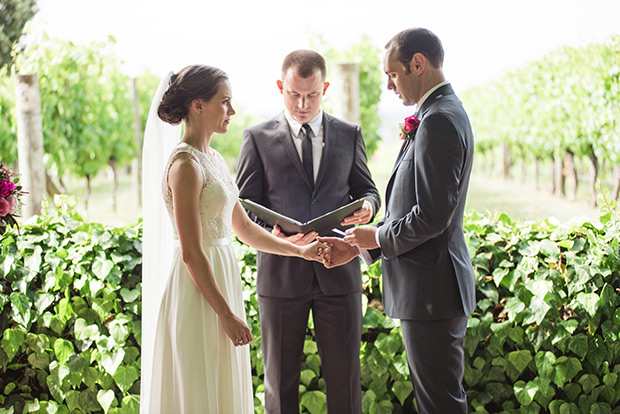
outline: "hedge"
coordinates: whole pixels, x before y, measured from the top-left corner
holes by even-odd
[[[464,226],[477,279],[477,307],[467,326],[465,384],[471,413],[620,413],[620,338],[620,253],[619,246],[620,220],[610,212],[602,216],[600,224],[584,220],[562,225],[550,220],[535,222],[515,222],[502,213],[469,214]],[[118,229],[84,221],[76,212],[63,208],[46,212],[34,222],[0,236],[0,413],[139,413],[140,326],[141,222]],[[381,304],[380,267],[379,263],[364,269],[364,327],[361,348],[363,400],[363,413],[407,413],[416,412],[398,321],[385,317]],[[244,286],[247,314],[255,339],[251,346],[256,412],[263,412],[264,393],[260,331],[254,287],[256,255],[251,248],[236,242]],[[325,413],[325,395],[318,353],[310,321],[306,339],[300,385],[301,403],[304,413]]]

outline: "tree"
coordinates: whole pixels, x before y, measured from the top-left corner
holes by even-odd
[[[359,88],[361,123],[368,156],[372,155],[377,148],[381,138],[377,132],[381,122],[378,112],[378,106],[381,95],[382,72],[381,67],[381,50],[373,44],[371,38],[365,35],[361,40],[355,43],[347,51],[339,51],[329,47],[321,37],[317,37],[314,48],[324,56],[328,63],[328,77],[329,75],[329,63],[357,63],[359,70]],[[326,102],[329,106],[329,97]]]
[[[25,24],[35,15],[38,10],[36,7],[36,0],[0,0],[0,69],[6,67],[10,70],[13,65],[13,59],[12,52],[14,47],[19,41],[24,31]]]

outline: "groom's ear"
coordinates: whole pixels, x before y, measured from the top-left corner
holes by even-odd
[[[323,95],[325,95],[326,91],[330,85],[330,83],[329,82],[325,82],[324,84],[323,91]]]
[[[279,89],[282,95],[283,93],[283,82],[281,80],[277,80],[277,82],[276,82]]]
[[[421,53],[415,53],[412,57],[410,63],[410,71],[419,75],[420,74],[424,71],[426,60],[425,56]]]

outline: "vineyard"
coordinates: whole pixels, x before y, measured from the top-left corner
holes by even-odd
[[[555,194],[577,198],[580,183],[587,180],[590,192],[590,201],[594,204],[599,190],[598,181],[613,189],[613,198],[617,199],[620,191],[620,36],[616,36],[603,43],[580,47],[565,47],[551,52],[540,60],[531,63],[482,86],[467,91],[462,98],[471,119],[476,139],[476,164],[488,173],[497,172],[508,178],[520,174],[524,179],[531,170],[535,186],[548,186]],[[573,184],[571,195],[567,187],[569,182]]]

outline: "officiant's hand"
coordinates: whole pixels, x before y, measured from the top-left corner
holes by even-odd
[[[368,200],[364,200],[362,207],[354,212],[353,214],[344,218],[340,224],[344,226],[353,225],[367,224],[371,219],[373,214],[373,210],[372,206]]]
[[[225,332],[235,346],[240,346],[249,344],[253,340],[251,332],[247,324],[233,313],[230,313],[219,317]]]
[[[305,234],[299,233],[289,236],[282,232],[279,226],[275,225],[271,233],[276,236],[285,240],[289,241],[289,242],[299,246],[304,246],[314,241],[318,234],[317,232],[313,231],[309,232]]]

